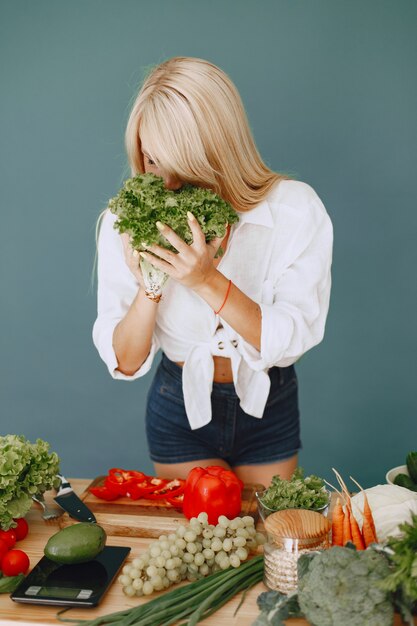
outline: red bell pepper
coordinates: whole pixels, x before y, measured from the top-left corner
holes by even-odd
[[[183,513],[189,519],[196,516],[201,512],[206,512],[208,515],[208,520],[210,524],[217,524],[219,515],[224,515],[230,519],[232,519],[239,515],[241,511],[241,495],[243,487],[243,482],[231,471],[219,466],[210,466],[205,468],[197,467],[192,469],[188,474],[185,485],[183,505]]]

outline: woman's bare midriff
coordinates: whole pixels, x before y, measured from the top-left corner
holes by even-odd
[[[217,356],[213,356],[214,366],[214,374],[213,381],[217,383],[229,383],[233,382],[233,379],[231,366],[231,362],[229,358]],[[221,244],[224,252],[226,249],[230,232],[230,226],[227,227],[226,235]],[[217,267],[221,259],[221,255],[213,260],[214,267]],[[182,368],[185,362],[176,362]]]
[[[217,383],[229,383],[233,382],[233,379],[230,359],[228,358],[217,356],[213,356],[214,366],[214,375],[213,380]],[[184,364],[184,362],[177,362],[177,366],[178,365],[182,367]]]

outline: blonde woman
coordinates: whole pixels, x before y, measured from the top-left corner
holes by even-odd
[[[126,132],[126,146],[132,174],[151,172],[162,177],[168,189],[179,189],[185,182],[211,189],[233,205],[240,220],[228,229],[222,242],[218,239],[207,244],[195,217],[188,214],[194,242],[189,246],[166,225],[157,224],[162,234],[177,249],[177,255],[157,246],[149,247],[143,256],[170,276],[159,303],[146,296],[137,253],[132,250],[127,235],[119,235],[113,227],[116,217],[108,211],[104,216],[98,240],[98,313],[93,332],[94,343],[114,379],[133,380],[148,373],[159,349],[163,355],[147,397],[146,427],[149,449],[158,476],[185,478],[192,466],[220,465],[232,468],[244,482],[268,484],[275,473],[288,478],[297,466],[297,455],[301,446],[296,375],[293,363],[323,338],[331,285],[332,226],[322,202],[311,186],[271,171],[262,160],[256,148],[238,92],[228,76],[216,66],[199,58],[175,57],[156,67],[145,80],[130,114]],[[220,244],[225,252],[222,257],[214,258]]]

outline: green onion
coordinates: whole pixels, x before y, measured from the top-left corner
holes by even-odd
[[[216,611],[238,593],[247,590],[262,580],[263,576],[263,555],[259,555],[234,568],[229,568],[210,575],[159,596],[147,602],[136,607],[114,613],[91,620],[77,620],[60,617],[61,612],[56,615],[60,621],[76,623],[85,626],[100,626],[104,624],[110,624],[114,626],[169,626],[183,619],[188,620],[181,623],[181,626],[194,626]]]

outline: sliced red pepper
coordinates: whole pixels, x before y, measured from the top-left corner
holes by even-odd
[[[146,475],[142,472],[133,470],[127,470],[120,468],[111,468],[104,480],[104,485],[90,489],[91,493],[102,499],[109,500],[114,500],[119,497],[128,497],[134,500],[145,498],[160,500],[181,495],[184,490],[185,481],[181,479],[170,480]]]
[[[120,496],[125,496],[130,484],[137,484],[132,479],[131,481],[127,480],[119,483],[108,476],[105,479],[104,484],[108,489],[114,491]]]
[[[170,481],[165,481],[165,484],[148,495],[147,498],[153,500],[166,499],[171,498],[178,495],[183,494],[185,485],[185,480],[179,479],[175,479]]]
[[[104,485],[105,486],[93,487],[88,490],[96,497],[107,501],[112,501],[120,497],[119,496],[119,495]]]
[[[105,484],[109,489],[113,489],[115,491],[121,496],[125,496],[132,489],[133,485],[139,482],[147,481],[150,478],[142,472],[131,470],[126,470],[119,468],[113,468],[109,470],[108,475],[105,480]]]
[[[182,508],[184,500],[184,493],[182,493],[175,496],[166,498],[167,502],[174,506],[178,508],[178,507]]]
[[[152,493],[156,490],[161,489],[166,482],[166,480],[148,476],[146,479],[140,482],[131,481],[127,484],[126,491],[125,495],[132,499],[136,500],[140,498],[149,498]]]
[[[122,483],[128,480],[134,479],[139,480],[146,478],[147,476],[142,472],[134,470],[127,470],[119,468],[111,468],[108,472],[109,477],[116,482]]]
[[[128,497],[133,500],[137,500],[138,499],[143,498],[147,495],[144,489],[141,485],[140,483],[135,483],[134,481],[130,481],[132,482],[127,486],[127,490],[125,494]]]

